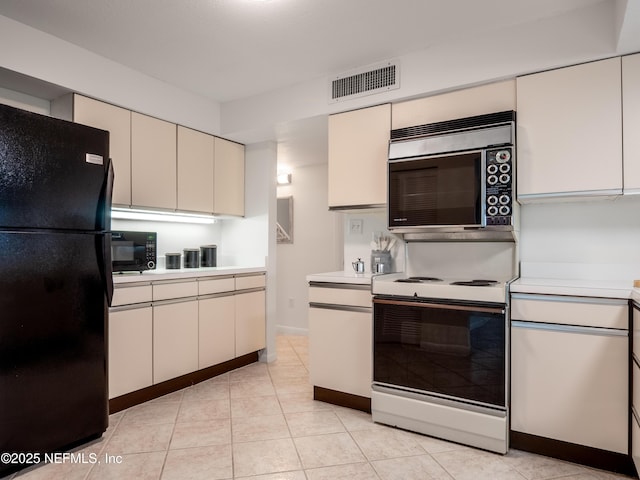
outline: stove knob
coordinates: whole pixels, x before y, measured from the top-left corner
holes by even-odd
[[[510,210],[509,206],[503,205],[501,207],[500,205],[499,211],[500,215],[504,215],[505,216],[510,214]]]
[[[494,206],[490,206],[487,210],[487,214],[490,216],[494,216],[497,215],[498,211],[498,207]]]
[[[490,185],[496,185],[498,181],[498,177],[495,175],[490,175],[487,179],[487,183]]]
[[[501,173],[509,173],[511,169],[511,165],[507,163],[504,163],[500,165],[499,169]]]
[[[499,179],[500,181],[500,183],[505,184],[509,183],[511,179],[511,176],[508,174],[502,174]]]
[[[496,154],[496,161],[499,163],[503,163],[508,162],[511,158],[511,154],[509,150],[501,150],[503,151],[498,151]]]
[[[491,164],[487,166],[487,173],[491,174],[489,175],[496,175],[494,174],[498,173],[498,166],[494,164]]]
[[[504,194],[500,196],[499,201],[499,202],[501,205],[505,205],[509,204],[510,200],[510,196],[505,194]]]
[[[495,195],[490,195],[487,199],[488,206],[489,205],[496,205],[498,202],[498,197]]]

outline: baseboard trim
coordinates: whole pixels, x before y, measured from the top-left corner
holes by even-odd
[[[111,414],[182,389],[193,385],[238,368],[254,363],[258,361],[258,352],[254,352],[231,360],[175,378],[117,397],[113,398],[109,400],[109,413]]]
[[[276,325],[276,334],[291,335],[308,336],[308,328],[295,327],[284,325]]]
[[[631,456],[576,444],[519,432],[511,430],[510,435],[510,447],[516,449],[538,454],[609,471],[632,476],[637,476]]]
[[[328,389],[322,387],[314,386],[314,400],[316,400],[337,405],[362,411],[367,413],[371,413],[371,400],[370,398]]]

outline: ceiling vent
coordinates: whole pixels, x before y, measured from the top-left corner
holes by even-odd
[[[336,102],[391,90],[399,88],[399,67],[397,62],[385,62],[385,63],[367,67],[338,76],[330,82],[330,94],[331,102]]]

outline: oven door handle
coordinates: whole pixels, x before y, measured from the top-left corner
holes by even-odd
[[[497,308],[477,306],[456,305],[452,304],[446,304],[423,302],[419,302],[399,300],[379,299],[373,298],[373,304],[382,304],[398,306],[402,306],[424,308],[433,308],[449,310],[466,311],[489,313],[497,313],[504,314],[506,309],[501,308]]]

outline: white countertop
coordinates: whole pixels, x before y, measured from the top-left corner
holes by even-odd
[[[640,302],[640,289],[634,289],[633,282],[629,281],[615,280],[595,280],[573,279],[545,278],[522,277],[513,282],[510,287],[511,293],[525,293],[559,295],[580,296],[627,299],[633,298],[634,292]]]
[[[213,276],[226,275],[232,275],[258,273],[263,273],[267,270],[263,267],[250,267],[229,266],[225,267],[213,267],[193,268],[171,269],[163,269],[147,270],[142,273],[134,272],[114,273],[113,278],[114,284],[119,284],[139,282],[148,282],[164,280],[174,280]]]
[[[358,274],[353,271],[337,271],[333,272],[330,272],[307,275],[306,280],[310,282],[341,283],[352,284],[371,285],[372,273],[366,273]]]

